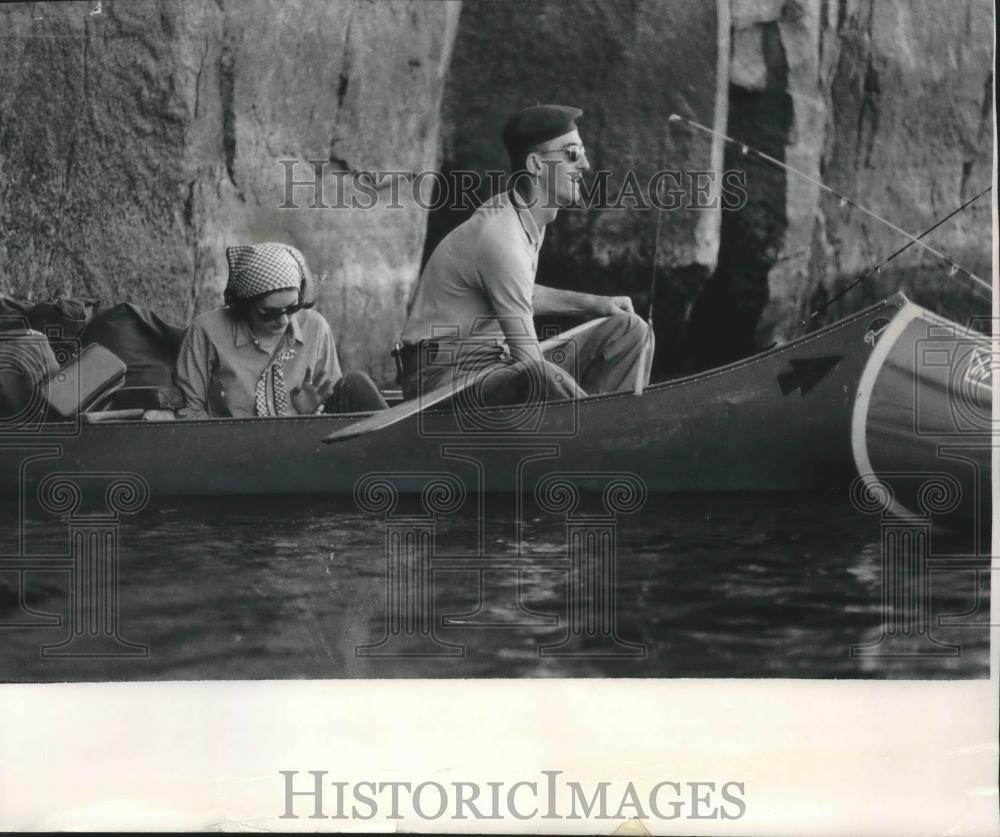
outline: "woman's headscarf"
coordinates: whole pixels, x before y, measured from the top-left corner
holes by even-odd
[[[230,304],[238,300],[247,300],[276,291],[292,288],[304,290],[303,283],[311,280],[311,274],[303,256],[296,248],[281,243],[268,242],[259,244],[227,247],[226,251],[229,273],[225,294],[225,303]]]

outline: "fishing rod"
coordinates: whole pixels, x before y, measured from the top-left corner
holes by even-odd
[[[963,274],[988,292],[992,292],[991,284],[955,262],[933,247],[920,240],[931,231],[985,193],[981,193],[937,224],[918,236],[914,236],[863,205],[805,173],[747,144],[699,123],[675,113],[669,116],[668,122],[683,122],[696,129],[734,145],[738,145],[745,156],[753,155],[780,168],[785,171],[798,176],[839,199],[841,206],[850,205],[867,215],[879,221],[908,240],[908,244],[879,265],[879,269],[910,246],[917,244],[950,266],[949,275]]]
[[[655,297],[656,278],[663,209],[658,207],[654,241],[654,250],[651,273],[648,312],[646,319],[648,330],[647,340],[640,358],[638,371],[633,393],[637,396],[642,395],[645,386],[646,364],[652,365],[652,358],[655,337],[654,333],[653,312]],[[669,143],[669,126],[664,138],[660,169],[663,170],[666,161],[667,147]]]
[[[879,274],[883,267],[903,252],[911,247],[951,218],[962,211],[974,202],[992,190],[992,185],[968,200],[915,238],[896,250],[877,265],[867,271],[832,297],[825,303],[800,322],[800,326],[804,329],[808,327],[814,319],[824,312],[827,308],[872,275]]]

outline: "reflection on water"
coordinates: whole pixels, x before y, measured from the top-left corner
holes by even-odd
[[[623,677],[980,678],[988,675],[989,560],[959,558],[965,544],[936,534],[932,542],[929,622],[933,639],[917,636],[905,646],[873,645],[898,657],[852,656],[851,647],[880,640],[883,619],[880,522],[854,511],[843,497],[728,496],[650,496],[640,512],[619,519],[614,535],[617,563],[614,603],[617,638],[578,646],[598,655],[565,657],[569,607],[575,602],[569,581],[566,518],[534,510],[523,511],[520,537],[510,497],[486,497],[484,527],[474,502],[429,524],[434,539],[428,579],[433,595],[432,635],[407,648],[439,656],[375,656],[363,646],[397,650],[404,646],[378,645],[387,631],[387,570],[385,518],[359,513],[348,499],[287,499],[163,502],[121,522],[119,612],[120,636],[150,647],[148,659],[44,659],[38,650],[67,636],[68,572],[44,565],[70,553],[66,522],[40,516],[26,526],[22,555],[36,556],[24,586],[24,607],[35,614],[59,614],[63,625],[43,628],[9,627],[19,616],[15,506],[2,504],[0,616],[3,626],[0,677],[7,681],[254,678],[422,677]],[[404,505],[393,513],[397,522],[418,511]],[[952,656],[913,656],[924,649]],[[599,577],[587,596],[601,596]]]

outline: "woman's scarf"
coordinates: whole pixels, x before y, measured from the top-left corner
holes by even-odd
[[[287,332],[283,336],[272,357],[258,379],[255,390],[255,413],[259,416],[283,416],[288,415],[288,397],[284,375],[284,363],[295,355],[294,341]],[[273,394],[273,400],[268,397],[268,378],[271,378],[271,390]]]
[[[242,300],[252,299],[272,292],[291,288],[300,289],[309,276],[309,270],[301,253],[295,248],[280,243],[269,242],[260,244],[233,246],[226,249],[229,272],[226,293],[227,298]]]

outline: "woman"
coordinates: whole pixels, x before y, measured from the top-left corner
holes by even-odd
[[[329,324],[303,298],[311,276],[302,254],[295,248],[276,242],[226,248],[229,276],[224,296],[225,306],[197,317],[186,332],[177,360],[176,381],[187,403],[178,413],[182,418],[275,416],[382,410],[387,406],[372,381],[362,372],[342,374]]]

